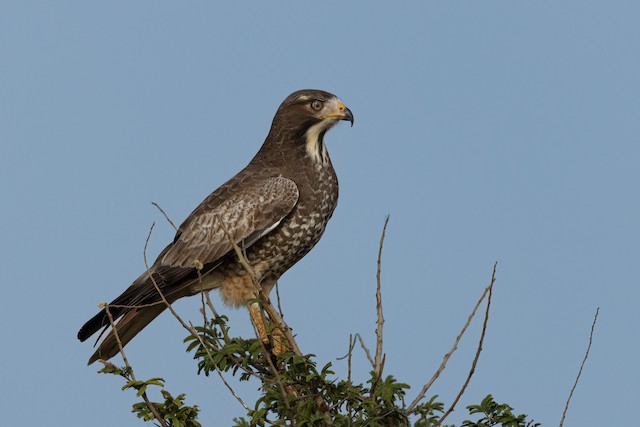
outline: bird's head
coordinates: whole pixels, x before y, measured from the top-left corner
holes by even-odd
[[[309,155],[324,162],[326,154],[323,142],[323,137],[328,130],[340,121],[349,121],[353,127],[354,118],[352,113],[337,96],[322,90],[311,90],[307,89],[294,92],[285,99],[280,106],[273,120],[272,131],[276,129],[295,141],[300,144],[304,144]],[[272,136],[279,139],[285,136],[281,134]]]
[[[352,113],[342,102],[337,96],[322,90],[313,90],[307,89],[297,91],[288,96],[282,103],[277,111],[276,116],[284,116],[293,123],[307,122],[312,125],[324,122],[329,128],[341,120],[351,121],[352,126],[354,121]]]

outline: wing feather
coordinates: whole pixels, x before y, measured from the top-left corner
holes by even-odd
[[[193,267],[196,260],[204,264],[215,262],[233,248],[232,242],[247,247],[276,227],[291,211],[297,203],[299,195],[298,188],[292,180],[279,176],[250,183],[246,182],[223,201],[212,206],[206,203],[194,211],[180,228],[174,242],[159,261],[161,265],[179,267]]]

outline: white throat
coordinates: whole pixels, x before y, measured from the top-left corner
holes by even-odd
[[[321,137],[321,135],[336,123],[332,121],[324,120],[309,128],[306,133],[306,150],[308,155],[317,163],[324,165],[328,164],[329,160],[327,149]]]

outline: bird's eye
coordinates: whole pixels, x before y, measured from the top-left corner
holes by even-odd
[[[323,102],[319,100],[315,100],[311,103],[311,107],[316,111],[320,111],[323,107]]]

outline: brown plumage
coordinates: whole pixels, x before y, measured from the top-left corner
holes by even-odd
[[[310,251],[319,240],[336,206],[338,197],[338,182],[324,143],[324,134],[341,119],[353,122],[353,115],[335,95],[319,90],[300,90],[288,96],[278,108],[269,133],[263,145],[249,164],[240,172],[207,197],[190,215],[179,228],[173,242],[164,249],[150,268],[154,280],[170,304],[182,297],[196,294],[204,290],[220,289],[223,300],[231,306],[242,306],[256,297],[251,279],[236,257],[230,238],[244,249],[248,260],[263,289],[268,293],[282,274]],[[123,293],[109,305],[123,346],[127,343],[166,308],[161,299],[146,271]],[[99,330],[109,328],[109,318],[103,309],[80,329],[77,337],[83,342]],[[90,364],[99,359],[108,359],[117,354],[118,348],[114,333],[110,331],[89,360]],[[200,280],[196,266],[203,266]]]

